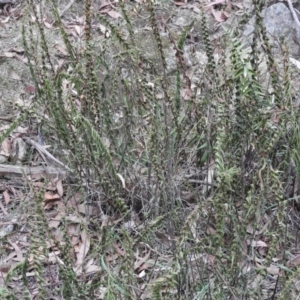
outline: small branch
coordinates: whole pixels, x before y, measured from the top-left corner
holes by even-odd
[[[72,5],[74,4],[74,0],[71,0],[67,6],[59,13],[60,18],[61,17],[65,14],[67,10],[69,10]]]
[[[21,165],[16,165],[0,164],[0,176],[9,177],[21,177],[24,175],[35,175],[44,174],[54,178],[55,177],[62,176],[60,175],[66,176],[67,174],[66,170],[59,168],[48,166],[47,167],[41,166],[34,167]]]
[[[291,0],[287,0],[289,8],[293,16],[294,21],[295,21],[299,28],[300,28],[300,22],[298,18],[294,8],[292,4]]]
[[[41,153],[48,157],[50,159],[64,168],[70,172],[73,172],[69,167],[65,165],[57,159],[50,153],[45,149],[46,148],[33,140],[28,138],[25,138],[26,141],[33,146]]]

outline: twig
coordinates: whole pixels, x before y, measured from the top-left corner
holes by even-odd
[[[1,115],[0,120],[9,122],[14,120],[18,117],[16,116],[12,116],[2,117]]]
[[[43,146],[31,139],[27,138],[24,139],[33,146],[41,153],[45,155],[52,160],[58,164],[63,167],[70,172],[73,172],[69,167],[65,165],[60,161],[57,159],[50,153],[46,150],[44,146]]]
[[[68,9],[70,9],[70,7],[74,4],[74,0],[71,0],[67,6],[60,12],[59,16],[61,17],[65,14]]]
[[[293,18],[297,25],[300,27],[300,22],[298,18],[294,8],[292,4],[291,0],[287,0],[289,8],[293,16]]]
[[[230,286],[230,285],[225,279],[216,267],[216,271],[226,285],[232,295],[234,300],[237,300],[238,299],[235,294],[231,287]]]
[[[38,166],[34,167],[23,165],[16,165],[0,164],[0,177],[21,177],[24,175],[36,175],[43,174],[48,175],[51,177],[56,177],[60,175],[65,176],[67,175],[67,173],[64,169],[48,166],[46,168],[42,166]]]

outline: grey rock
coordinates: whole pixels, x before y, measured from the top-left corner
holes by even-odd
[[[279,50],[280,46],[280,39],[284,38],[288,45],[290,49],[290,54],[293,56],[298,57],[300,53],[299,40],[300,42],[300,29],[295,22],[290,11],[288,7],[282,3],[277,3],[263,10],[262,14],[264,18],[264,24],[266,28],[268,34],[269,40],[272,45],[274,50]],[[255,18],[256,17],[252,17],[247,26],[246,24],[243,34],[244,41],[249,45],[253,37]]]

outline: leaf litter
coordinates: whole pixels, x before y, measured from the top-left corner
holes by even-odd
[[[2,194],[0,206],[1,213],[0,226],[0,235],[2,246],[6,253],[0,266],[1,280],[5,279],[13,268],[24,261],[26,254],[30,247],[28,240],[30,232],[26,232],[26,215],[30,213],[30,209],[23,208],[35,200],[33,191],[28,191],[28,186],[39,192],[43,192],[43,204],[49,227],[54,230],[53,235],[56,241],[44,237],[48,250],[48,256],[39,256],[46,269],[55,264],[64,265],[64,261],[60,258],[61,252],[54,247],[56,242],[64,243],[64,234],[60,228],[63,221],[67,221],[68,233],[76,258],[74,266],[74,270],[77,276],[87,276],[103,271],[104,265],[117,264],[120,258],[124,258],[128,255],[122,246],[122,242],[116,238],[112,249],[108,250],[105,259],[101,262],[93,257],[89,257],[92,245],[92,239],[97,238],[101,241],[102,237],[92,236],[86,228],[90,225],[87,216],[101,219],[101,228],[109,227],[122,221],[111,220],[108,216],[103,215],[98,207],[81,203],[84,197],[79,191],[72,196],[68,195],[68,187],[64,182],[65,173],[60,179],[61,174],[58,167],[59,172],[50,177],[46,176],[47,172],[39,172],[33,175],[24,173],[25,177],[23,182],[16,181],[11,172],[11,178],[3,180]],[[7,138],[2,143],[0,153],[0,163],[13,162],[17,164],[22,164],[28,152],[27,143],[34,147],[42,161],[49,157],[62,168],[68,167],[57,159],[41,145],[34,141],[30,135],[29,128],[19,127]],[[157,251],[148,245],[140,254],[137,249],[133,268],[140,279],[148,276],[145,271],[149,270],[160,273],[161,269],[153,258]],[[21,95],[23,90],[29,94],[35,94],[36,88],[31,83],[28,75],[23,77],[16,67],[9,74],[10,80],[18,81],[16,91]],[[254,259],[254,266],[258,269],[262,268],[261,264],[267,255],[269,246],[267,242],[261,239],[246,241],[247,246],[251,247],[261,259]],[[67,33],[77,39],[83,39],[85,22],[84,17],[77,17],[64,23]],[[24,53],[24,49],[16,47],[9,47],[0,54],[0,59],[7,61],[21,62],[24,66],[28,63]],[[4,18],[0,20],[0,26],[6,30],[8,25],[22,17],[22,7],[18,5],[15,9],[6,7],[3,11]],[[111,2],[103,1],[98,9],[99,13],[107,15],[116,20],[123,17]],[[216,21],[220,23],[226,21],[229,16],[228,12],[215,10],[213,5],[222,3],[226,1],[217,1],[207,5]],[[193,260],[202,259],[210,271],[214,270],[215,255],[203,253]],[[68,53],[61,43],[56,42],[53,47],[58,57],[67,58]],[[189,229],[195,241],[199,241],[201,237],[198,233],[197,224],[201,217],[197,217]],[[269,275],[276,276],[284,270],[280,265],[273,263],[266,270]],[[287,267],[300,266],[299,254],[295,254],[287,263]],[[156,236],[165,246],[169,246],[169,237],[156,231]],[[133,222],[123,227],[125,231],[139,231],[139,224]],[[47,30],[55,30],[55,24],[49,19],[45,18],[43,22]],[[214,171],[214,162],[212,162],[206,179],[211,185]],[[13,211],[16,206],[20,206],[20,216],[14,218]],[[176,5],[182,8],[187,5],[189,1],[175,1]],[[252,284],[257,286],[263,280],[259,274],[254,280]],[[124,189],[126,189],[126,181],[121,174],[117,174]],[[215,232],[214,227],[208,227],[207,234],[213,236]],[[98,26],[103,34],[107,33],[107,28],[99,23]],[[56,283],[59,279],[50,274],[48,281]],[[99,299],[104,299],[106,287],[102,287]],[[34,257],[30,255],[29,260],[30,264],[34,264]],[[26,277],[34,277],[35,273],[27,272]],[[15,285],[19,282],[20,278],[14,276]],[[1,128],[2,132],[8,128],[4,124]],[[256,232],[260,237],[264,232]],[[32,290],[33,295],[39,292]],[[10,174],[8,169],[6,176]],[[168,256],[159,259],[164,260]],[[8,4],[13,2],[8,0]],[[187,198],[188,203],[191,198]]]

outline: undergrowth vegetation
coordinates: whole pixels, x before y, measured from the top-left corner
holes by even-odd
[[[6,133],[12,132],[18,122],[29,120],[42,120],[41,133],[55,144],[57,156],[73,171],[64,183],[70,194],[81,193],[81,204],[98,207],[100,215],[90,217],[87,211],[81,226],[81,238],[88,236],[88,251],[81,265],[75,265],[76,257],[69,235],[70,218],[62,219],[59,229],[63,238],[58,241],[48,224],[41,192],[35,193],[34,213],[28,217],[28,226],[31,236],[31,247],[25,262],[13,269],[5,280],[8,288],[13,276],[20,276],[24,285],[22,291],[6,290],[10,299],[31,299],[28,279],[25,274],[30,269],[34,274],[39,299],[50,299],[50,294],[63,299],[288,299],[294,293],[298,293],[295,285],[299,277],[299,270],[292,264],[298,238],[298,177],[300,165],[299,122],[299,108],[295,105],[288,50],[283,40],[280,61],[276,60],[262,22],[260,1],[255,1],[255,32],[250,48],[244,47],[237,29],[229,31],[222,42],[229,54],[216,61],[213,46],[210,41],[204,13],[202,10],[202,33],[207,59],[201,82],[195,88],[188,75],[184,55],[184,46],[193,22],[180,34],[178,39],[169,38],[170,47],[176,50],[177,66],[176,75],[169,76],[164,48],[153,2],[142,4],[154,37],[159,63],[151,61],[140,51],[133,24],[124,1],[118,1],[125,21],[119,26],[99,14],[93,14],[91,0],[85,0],[85,25],[83,42],[76,45],[64,29],[55,0],[47,1],[67,50],[68,57],[60,67],[56,67],[42,22],[44,7],[30,0],[27,8],[35,17],[35,23],[29,20],[22,29],[23,42],[36,91],[34,103]],[[59,253],[56,259],[58,281],[52,285],[44,280],[50,241]],[[109,37],[99,43],[93,38],[94,32],[92,24],[95,18],[109,30]],[[100,268],[91,274],[86,274],[85,269],[91,260]],[[76,210],[69,208],[67,215],[81,215]]]

